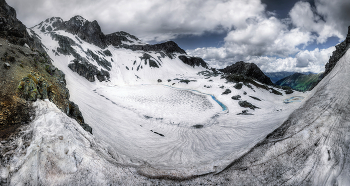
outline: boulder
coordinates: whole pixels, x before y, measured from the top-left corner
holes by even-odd
[[[230,98],[234,100],[238,100],[242,97],[239,95],[235,95],[237,96],[233,96]]]
[[[219,69],[219,71],[220,71],[227,74],[238,74],[249,77],[255,79],[260,82],[269,85],[273,85],[273,84],[269,77],[266,76],[260,69],[256,64],[252,63],[246,63],[242,61],[238,61],[240,62],[236,62],[236,63],[226,67],[223,69]]]
[[[249,109],[255,110],[257,108],[258,109],[260,108],[246,101],[239,101],[239,105],[242,107],[247,108],[251,108]]]
[[[232,92],[231,91],[230,89],[226,89],[222,94],[222,95],[226,95]]]

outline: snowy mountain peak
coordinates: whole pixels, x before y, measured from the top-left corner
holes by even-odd
[[[55,17],[47,19],[32,28],[33,33],[36,33],[44,42],[47,52],[51,53],[54,59],[58,56],[69,56],[68,63],[66,58],[64,59],[65,67],[69,67],[71,71],[75,72],[89,81],[94,82],[95,80],[126,84],[132,84],[139,81],[146,82],[155,82],[159,79],[174,77],[182,72],[186,72],[191,71],[195,74],[204,69],[208,69],[208,65],[200,58],[195,58],[190,56],[173,41],[168,41],[163,43],[151,45],[144,43],[135,36],[123,31],[116,32],[105,35],[96,20],[91,22],[80,16],[75,16],[64,22],[61,18]]]
[[[77,15],[73,17],[69,20],[74,20],[82,22],[81,23],[81,25],[83,25],[87,22],[89,21],[83,17],[79,15]]]

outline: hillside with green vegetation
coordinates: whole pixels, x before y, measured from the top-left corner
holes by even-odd
[[[313,89],[323,77],[323,73],[315,74],[309,74],[307,75],[299,73],[296,73],[292,75],[284,78],[280,80],[275,83],[277,85],[284,86],[288,86],[295,90],[305,92],[303,91],[308,91]]]

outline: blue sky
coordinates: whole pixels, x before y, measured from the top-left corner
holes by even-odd
[[[149,43],[155,43],[173,40],[190,55],[201,57],[213,67],[221,68],[241,60],[256,63],[264,72],[289,71],[301,72],[305,71],[322,72],[336,44],[345,39],[350,21],[350,0],[305,0],[301,1],[291,0],[163,0],[102,0],[98,1],[90,0],[63,0],[59,1],[49,0],[11,0],[7,3],[16,9],[18,18],[28,27],[33,26],[50,17],[57,16],[67,20],[75,15],[80,15],[91,21],[97,20],[105,34],[117,31],[126,31]]]

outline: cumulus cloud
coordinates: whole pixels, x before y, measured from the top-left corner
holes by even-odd
[[[231,55],[254,56],[261,56],[265,55],[274,56],[286,57],[291,54],[295,54],[299,50],[296,46],[302,45],[306,45],[311,42],[313,38],[309,32],[302,32],[297,28],[288,31],[288,26],[282,23],[281,21],[274,17],[268,18],[261,18],[256,23],[250,24],[247,28],[243,29],[237,29],[229,32],[225,40],[225,47],[230,49]]]
[[[313,51],[305,50],[305,47],[314,42],[321,43],[325,43],[329,37],[338,37],[340,42],[344,39],[347,33],[347,27],[350,23],[349,16],[350,18],[350,1],[336,0],[332,1],[324,0],[316,0],[313,7],[309,2],[300,1],[295,4],[289,13],[289,18],[280,20],[276,18],[274,14],[269,14],[257,16],[246,20],[247,26],[230,31],[225,39],[225,43],[223,47],[219,48],[200,48],[193,50],[188,50],[188,53],[202,57],[217,68],[221,68],[225,66],[241,60],[255,63],[263,70],[267,72],[278,71],[296,71],[300,72],[307,71],[319,72],[324,71],[324,67],[335,48],[331,47],[324,49],[315,48]]]
[[[61,17],[66,20],[75,15],[80,15],[89,20],[97,20],[100,24],[103,30],[107,33],[123,30],[132,33],[145,40],[155,40],[162,41],[175,38],[176,36],[186,34],[199,35],[205,32],[219,32],[228,31],[234,28],[239,28],[246,27],[246,19],[259,15],[264,13],[264,7],[259,0],[205,0],[201,1],[185,0],[146,0],[142,1],[136,0],[122,0],[118,1],[106,0],[95,1],[91,0],[62,0],[58,1],[52,0],[11,0],[10,5],[14,6],[17,10],[19,18],[28,26],[32,26],[49,17],[56,16]]]
[[[271,56],[248,56],[236,57],[238,56],[227,57],[226,50],[223,48],[203,48],[192,50],[187,50],[186,52],[192,55],[200,56],[208,62],[212,67],[217,68],[223,68],[236,62],[241,60],[257,64],[264,72],[290,71],[301,72],[307,72],[309,71],[318,73],[324,71],[324,67],[332,53],[335,49],[335,47],[329,47],[329,48],[321,50],[317,48],[311,51],[305,50],[300,51],[293,57],[287,57],[283,58]]]
[[[116,1],[108,0],[63,0],[59,1],[49,0],[12,0],[7,2],[17,10],[18,16],[29,28],[50,17],[57,16],[67,20],[75,15],[80,15],[91,21],[96,20],[100,23],[102,30],[106,33],[118,31],[126,31],[146,41],[166,41],[182,35],[200,35],[204,33],[227,33],[222,47],[199,48],[186,51],[192,55],[202,57],[214,67],[220,68],[240,60],[257,63],[265,71],[312,71],[317,72],[325,70],[323,65],[327,62],[333,48],[324,49],[304,50],[311,42],[325,43],[329,37],[338,37],[340,41],[346,37],[347,27],[350,23],[350,1],[338,0],[314,0],[312,6],[309,2],[301,1],[297,2],[290,11],[287,18],[278,19],[276,13],[266,11],[266,5],[262,4],[260,0],[204,0],[200,1],[190,0],[146,0],[120,0]]]
[[[341,35],[340,39],[344,39],[346,36],[348,29],[347,31],[347,26],[350,26],[350,18],[349,20],[350,14],[350,1],[344,0],[315,0],[315,2],[316,10],[318,14],[323,16],[326,23],[331,29],[332,30],[339,32]]]
[[[303,2],[301,1],[296,3],[294,7],[291,10],[289,14],[291,18],[292,23],[297,27],[304,31],[310,32],[314,32],[318,34],[317,41],[318,43],[322,43],[326,42],[327,38],[334,36],[340,38],[344,38],[344,36],[341,32],[334,28],[335,24],[332,21],[328,20],[332,14],[329,12],[324,11],[323,13],[316,11],[320,8],[313,10],[309,2]],[[321,7],[319,3],[316,4],[317,7]],[[321,13],[324,17],[325,18],[320,17]],[[328,9],[321,8],[322,9],[326,10]],[[334,2],[332,1],[327,1],[330,2]]]

